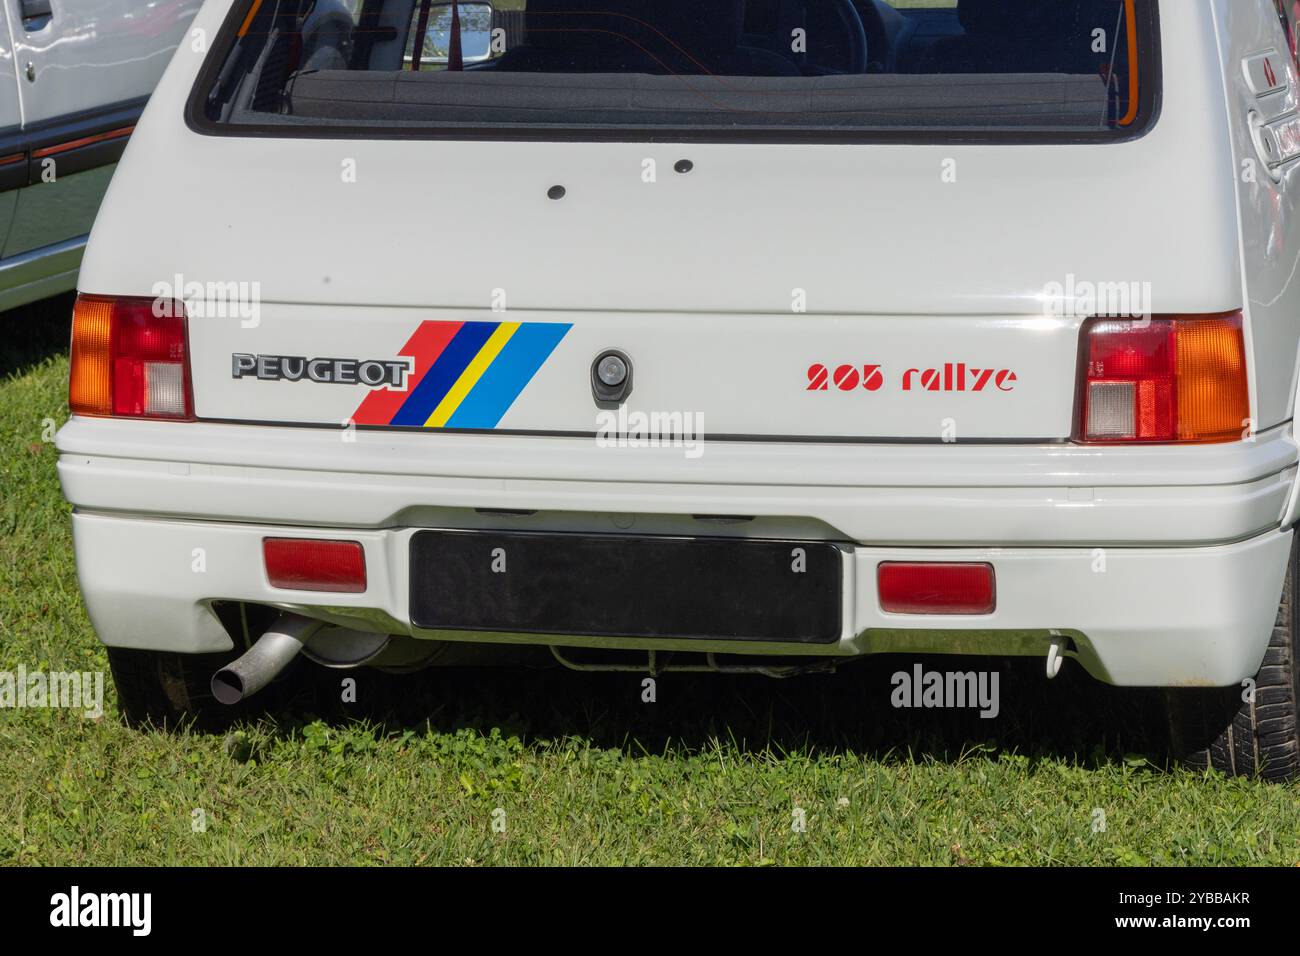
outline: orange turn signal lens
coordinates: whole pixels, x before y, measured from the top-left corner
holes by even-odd
[[[73,415],[108,416],[112,414],[112,329],[113,299],[79,295],[74,306],[72,327],[71,366],[69,402]]]
[[[1227,317],[1178,320],[1177,324],[1177,379],[1179,439],[1183,441],[1214,442],[1240,440],[1249,430],[1249,402],[1244,342],[1240,314]]]

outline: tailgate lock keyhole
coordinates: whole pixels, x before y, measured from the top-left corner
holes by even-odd
[[[599,407],[616,407],[626,400],[632,389],[632,364],[627,355],[617,349],[608,349],[597,356],[591,367],[591,382],[594,400]]]

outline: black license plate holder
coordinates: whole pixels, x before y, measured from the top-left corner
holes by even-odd
[[[414,628],[426,630],[743,641],[790,644],[832,644],[841,638],[845,551],[834,543],[767,539],[493,531],[431,530],[414,533],[410,545],[410,615]]]

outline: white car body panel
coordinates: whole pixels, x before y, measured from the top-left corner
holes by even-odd
[[[78,113],[148,95],[186,33],[185,28],[198,9],[198,0],[53,0],[53,16],[24,22],[20,0],[3,0],[9,19],[15,61],[20,65],[18,86],[22,95],[24,123],[32,126]]]
[[[90,229],[124,143],[165,66],[183,40],[201,0],[50,0],[49,14],[23,16],[29,9],[22,0],[1,0],[0,5],[0,311],[75,289],[79,266]]]
[[[1257,672],[1272,624],[1297,511],[1297,450],[1292,428],[1300,322],[1298,163],[1244,176],[1256,154],[1245,113],[1264,107],[1273,121],[1295,113],[1299,86],[1271,0],[1161,2],[1161,114],[1142,137],[1108,145],[812,145],[507,142],[202,135],[183,120],[204,54],[183,45],[169,67],[111,185],[82,267],[80,291],[103,296],[151,296],[189,283],[257,286],[257,315],[223,315],[214,300],[189,325],[196,424],[74,418],[59,434],[60,476],[72,504],[82,588],[99,636],[112,645],[202,652],[232,644],[210,609],[220,599],[305,611],[353,628],[439,639],[843,656],[889,650],[1039,654],[1063,633],[1096,678],[1127,685],[1228,685]],[[418,528],[480,528],[817,539],[843,543],[846,589],[843,635],[826,647],[416,632],[408,618],[409,540]],[[1244,313],[1252,414],[1238,443],[1182,447],[1073,445],[1080,322],[1043,290],[1076,282],[1148,282],[1156,314]],[[571,325],[485,434],[368,427],[356,418],[368,386],[232,377],[232,355],[395,359],[425,321]],[[873,568],[882,560],[989,561],[997,570],[998,608],[978,618],[885,615],[879,608]],[[705,449],[600,447],[588,373],[594,355],[613,347],[634,356],[632,407],[702,413]],[[370,587],[365,595],[293,594],[269,587],[260,561],[263,536],[338,537],[340,528],[365,548]],[[1015,372],[1013,387],[976,393],[901,388],[905,372],[952,362]],[[812,364],[881,364],[883,388],[808,390]],[[1259,105],[1244,64],[1270,49],[1285,63],[1290,91]],[[207,0],[193,26],[215,37],[235,0]],[[644,159],[657,160],[657,182],[641,180]],[[196,548],[207,557],[204,574],[190,570]],[[723,526],[700,516],[746,516]]]
[[[255,324],[237,318],[193,323],[190,340],[195,351],[213,358],[194,367],[196,415],[210,419],[324,424],[375,423],[356,414],[371,389],[366,386],[261,380],[251,373],[231,388],[231,355],[296,356],[337,356],[396,359],[422,323],[495,322],[558,330],[559,343],[495,427],[505,430],[588,433],[598,431],[598,409],[593,405],[587,372],[594,356],[613,345],[637,357],[629,410],[689,410],[709,436],[898,437],[937,439],[950,419],[960,439],[1063,439],[1073,432],[1074,393],[1060,384],[1072,380],[1082,320],[1010,316],[796,316],[509,309],[505,314],[463,309],[421,310],[262,304]],[[809,391],[808,369],[818,363],[833,369],[850,364],[854,381],[865,379],[864,367],[876,368],[873,391],[859,384],[844,391],[828,380],[823,390]],[[946,364],[955,390],[960,364],[966,391],[927,391],[922,372],[942,378]],[[732,374],[718,374],[720,361]]]

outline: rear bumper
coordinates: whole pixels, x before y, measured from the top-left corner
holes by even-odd
[[[1292,532],[1273,531],[1236,544],[1202,548],[1044,549],[1005,548],[951,549],[860,547],[845,549],[843,632],[832,644],[791,644],[420,631],[411,626],[408,588],[410,529],[348,530],[346,537],[363,543],[369,583],[365,594],[327,594],[272,589],[262,568],[261,543],[264,536],[337,537],[339,532],[313,528],[185,521],[76,513],[73,522],[78,568],[85,603],[98,634],[109,645],[188,652],[222,651],[233,646],[210,607],[213,600],[237,600],[294,610],[356,629],[447,640],[835,657],[892,652],[1045,655],[1054,634],[1071,639],[1079,661],[1094,677],[1111,683],[1138,686],[1229,685],[1257,673],[1276,613]],[[994,613],[975,617],[896,615],[881,612],[876,592],[876,565],[893,560],[989,561],[995,567],[998,597]]]
[[[474,509],[537,511],[536,529],[596,532],[634,528],[637,533],[713,533],[692,515],[752,515],[756,522],[735,532],[752,536],[842,539],[868,544],[955,546],[1203,546],[1240,541],[1278,526],[1296,476],[1297,451],[1288,425],[1262,433],[1253,442],[1196,447],[1086,448],[1067,444],[1025,445],[852,444],[707,442],[700,458],[688,458],[680,448],[600,448],[594,439],[104,420],[74,418],[58,433],[59,472],[66,497],[80,510],[178,518],[348,528],[497,526],[477,520]]]
[[[1296,455],[1289,428],[1272,430],[1249,443],[1199,448],[1085,449],[1069,446],[875,446],[710,444],[703,458],[688,459],[672,449],[606,449],[587,439],[421,434],[73,419],[59,434],[60,476],[71,503],[81,587],[95,628],[109,645],[194,652],[225,650],[232,644],[210,608],[219,599],[296,609],[353,628],[437,639],[839,657],[896,651],[1045,655],[1051,641],[1070,638],[1079,662],[1099,679],[1122,685],[1229,685],[1257,672],[1273,623],[1292,534],[1278,526],[1294,482]],[[410,537],[420,528],[535,530],[796,538],[844,544],[843,632],[833,644],[807,645],[424,631],[411,628],[408,590]],[[876,565],[885,560],[989,561],[997,573],[996,612],[978,617],[900,616],[881,612],[875,589]],[[363,543],[369,587],[361,596],[271,589],[262,566],[261,539],[269,535],[348,538]]]

